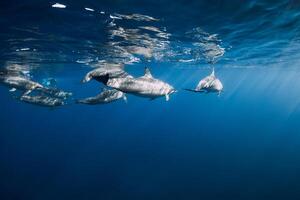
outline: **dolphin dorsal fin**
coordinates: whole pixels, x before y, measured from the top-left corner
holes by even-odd
[[[149,78],[153,78],[152,74],[151,73],[149,68],[147,67],[145,67],[144,76],[145,77]]]
[[[213,66],[212,72],[210,76],[215,76],[215,71]]]

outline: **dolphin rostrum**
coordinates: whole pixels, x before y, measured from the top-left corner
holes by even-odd
[[[194,92],[207,92],[205,93],[214,92],[218,92],[220,94],[223,89],[223,86],[221,82],[215,75],[215,74],[214,67],[212,73],[208,76],[207,76],[201,80],[200,81],[196,87],[195,89],[184,89],[186,90]]]
[[[80,100],[77,101],[77,103],[88,104],[93,105],[100,104],[104,104],[112,102],[117,100],[121,98],[123,98],[126,103],[127,101],[127,99],[124,93],[120,91],[114,89],[108,90],[104,88],[102,92],[96,96],[94,97],[90,97]]]

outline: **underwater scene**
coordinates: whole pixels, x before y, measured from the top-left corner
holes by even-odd
[[[300,0],[156,0],[1,0],[0,5],[0,127],[0,200],[7,200],[176,200],[300,200]]]

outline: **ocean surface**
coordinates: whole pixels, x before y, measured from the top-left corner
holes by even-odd
[[[0,83],[0,200],[6,200],[159,200],[270,200],[281,199],[296,200],[300,198],[300,11],[300,0],[264,0],[260,1],[224,0],[164,0],[160,1],[132,0],[59,0],[55,1],[41,0],[1,0],[0,5],[0,70],[12,71],[40,84],[73,93],[72,97],[65,99],[65,105],[51,108],[24,102],[20,98],[23,91],[15,91],[14,87]],[[90,71],[113,63],[122,64],[125,71],[136,77],[142,76],[147,65],[154,77],[170,84],[177,90],[167,102],[164,96],[153,100],[127,94],[127,103],[121,99],[112,103],[97,105],[75,104],[76,100],[99,94],[105,85],[94,80],[87,83],[80,83],[84,76]],[[221,93],[194,93],[183,89],[195,88],[199,81],[210,74],[213,69],[225,88]]]

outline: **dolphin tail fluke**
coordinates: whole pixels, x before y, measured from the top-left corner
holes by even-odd
[[[25,91],[22,95],[22,96],[26,96],[32,92],[32,90],[29,90]]]

